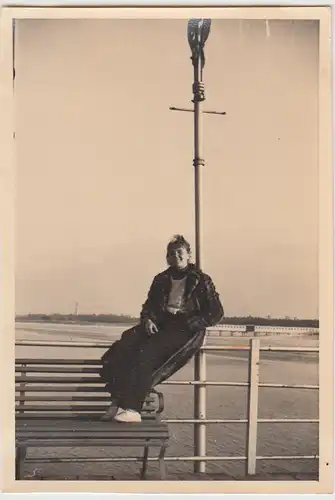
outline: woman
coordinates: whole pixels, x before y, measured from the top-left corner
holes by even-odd
[[[114,419],[119,422],[141,422],[140,412],[146,396],[152,386],[154,372],[194,337],[198,333],[218,323],[225,313],[211,278],[190,262],[191,256],[190,246],[183,236],[177,234],[167,245],[167,257],[168,268],[155,277],[150,288],[147,299],[142,308],[139,325],[123,333],[121,339],[113,344],[102,358],[103,364],[101,375],[112,397],[112,404],[101,420]]]

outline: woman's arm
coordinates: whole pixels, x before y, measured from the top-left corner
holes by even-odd
[[[156,279],[155,277],[150,287],[146,300],[142,306],[142,309],[140,314],[140,318],[143,323],[150,319],[150,320],[154,322],[156,321],[155,308],[155,295],[156,283]]]
[[[188,326],[193,331],[199,331],[211,326],[218,324],[224,315],[224,310],[219,295],[216,290],[215,286],[210,276],[203,274],[203,282],[200,289],[200,312],[188,320]]]
[[[207,326],[214,326],[220,322],[224,315],[224,310],[219,295],[216,290],[215,286],[210,276],[206,275],[204,280],[205,284],[205,297],[203,312],[204,318],[208,324]]]

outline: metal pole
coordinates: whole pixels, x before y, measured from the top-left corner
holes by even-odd
[[[198,410],[197,414],[200,421],[197,425],[198,425],[197,437],[198,441],[197,447],[198,455],[196,456],[206,457],[206,441],[207,437],[206,435],[207,431],[206,420],[207,417],[206,412],[206,399],[207,385],[200,385],[195,385],[195,390],[198,389]],[[199,380],[202,382],[206,382],[207,378],[207,359],[205,350],[201,350],[199,353]],[[206,461],[199,461],[194,463],[195,472],[202,473],[206,473]],[[206,342],[206,336],[203,344],[204,346]]]
[[[205,62],[204,51],[204,46],[210,31],[211,19],[191,19],[188,24],[188,39],[192,54],[192,63],[194,68],[193,91],[194,115],[194,192],[195,214],[195,243],[196,265],[200,268],[202,264],[202,223],[201,200],[201,169],[204,165],[204,160],[202,156],[201,137],[201,119],[202,113],[201,104],[205,99],[204,90],[204,86],[202,82],[202,73]],[[194,390],[194,420],[202,420],[206,418],[206,386],[195,385]],[[206,424],[197,422],[194,426],[194,455],[198,457],[205,457],[206,453]],[[194,381],[198,381],[202,380],[206,377],[205,356],[200,352],[195,355],[194,362]],[[206,461],[200,460],[195,463],[194,468],[194,473],[205,472]]]
[[[202,260],[201,258],[202,240],[202,222],[201,199],[201,168],[205,163],[202,157],[202,138],[201,134],[202,130],[201,107],[202,102],[205,98],[204,93],[200,91],[199,84],[201,81],[201,70],[199,58],[198,58],[194,66],[194,82],[193,86],[194,102],[194,158],[193,162],[194,168],[195,207],[195,239],[196,261],[196,266],[201,267]]]
[[[247,475],[256,475],[257,438],[258,414],[259,375],[260,351],[260,338],[254,338],[250,340],[249,374],[248,403],[248,414],[247,437],[247,452],[246,471]]]
[[[195,247],[196,265],[200,268],[202,264],[202,220],[201,199],[202,177],[202,168],[205,162],[202,156],[202,126],[201,103],[205,99],[202,82],[202,73],[200,57],[193,58],[194,72],[193,93],[194,97],[194,158],[193,162],[194,168],[194,186],[195,220]],[[206,418],[206,386],[194,386],[194,419],[198,420]],[[206,426],[197,422],[194,426],[194,456],[206,456]],[[203,354],[200,352],[195,355],[194,362],[194,380],[199,381],[205,376],[202,372],[202,358]],[[204,473],[206,464],[204,461],[194,462],[194,473]]]

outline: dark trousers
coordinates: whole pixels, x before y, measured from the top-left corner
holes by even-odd
[[[145,398],[151,388],[153,372],[159,368],[189,340],[193,334],[188,330],[184,321],[181,317],[175,317],[167,314],[167,319],[157,333],[150,336],[139,326],[124,333],[119,341],[114,344],[104,359],[103,378],[107,383],[107,387],[112,397],[120,408],[140,411]]]

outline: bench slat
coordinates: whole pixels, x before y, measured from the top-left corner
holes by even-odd
[[[65,442],[77,439],[87,438],[87,441],[101,439],[127,439],[131,438],[138,439],[145,439],[150,437],[161,438],[168,437],[168,430],[165,428],[160,428],[157,424],[153,428],[149,428],[148,425],[136,424],[132,424],[134,428],[139,427],[142,429],[129,429],[128,431],[116,430],[115,429],[108,432],[105,430],[97,431],[91,434],[89,430],[85,431],[68,432],[64,431],[60,433],[55,432],[52,428],[48,429],[44,432],[39,432],[35,430],[25,432],[21,431],[17,434],[17,439],[22,441],[27,439],[51,441],[63,441]],[[118,424],[119,426],[123,426],[123,424]]]
[[[26,438],[51,440],[58,439],[66,440],[70,439],[87,437],[89,439],[102,439],[106,437],[108,439],[126,439],[136,435],[136,438],[145,438],[150,434],[158,436],[163,435],[167,435],[167,430],[164,428],[157,425],[152,426],[139,424],[132,424],[134,428],[126,430],[111,428],[107,429],[107,426],[99,431],[91,431],[88,429],[85,431],[76,430],[68,431],[62,430],[57,432],[55,429],[49,428],[43,431],[37,429],[19,430],[18,435],[18,439]],[[124,424],[117,424],[121,427]]]
[[[91,433],[104,431],[106,433],[114,431],[123,432],[130,430],[136,432],[144,429],[151,430],[159,428],[164,429],[168,429],[167,424],[163,423],[153,423],[152,421],[144,422],[137,424],[130,423],[104,422],[100,420],[95,420],[91,421],[87,419],[76,422],[63,420],[58,420],[57,418],[49,419],[45,418],[41,420],[36,419],[36,421],[32,420],[25,422],[22,421],[17,423],[16,427],[16,431],[20,433],[24,431],[39,432],[44,432],[49,431],[62,433],[65,432],[71,432],[86,431]]]
[[[44,385],[40,386],[36,385],[27,385],[23,386],[15,386],[15,392],[21,392],[23,391],[27,393],[36,392],[74,392],[93,393],[100,392],[106,393],[106,389],[105,386],[92,386],[88,387],[82,386],[65,386],[55,385],[57,386],[49,385]]]
[[[90,384],[97,384],[102,385],[103,383],[98,376],[94,377],[64,377],[58,376],[60,377],[36,376],[19,376],[15,378],[15,383],[41,383],[45,384],[50,383],[61,383],[66,384],[70,383],[72,384],[76,383],[83,384],[83,383]]]
[[[104,408],[106,409],[107,405],[111,403],[111,397],[107,394],[100,396],[91,395],[89,391],[82,391],[82,395],[80,396],[69,395],[69,391],[63,395],[58,395],[52,396],[48,395],[44,396],[34,395],[26,395],[27,390],[18,390],[19,395],[15,396],[16,407],[25,408],[30,406],[25,403],[32,403],[32,406],[39,406],[33,403],[46,402],[47,404],[40,408],[50,408],[49,402],[53,402],[57,401],[63,403],[73,402],[75,407],[77,407],[77,403],[87,403],[89,408],[93,406],[91,405],[98,402],[105,403]],[[149,410],[159,408],[159,403],[156,398],[148,396],[143,403],[143,408]],[[35,391],[30,391],[29,394],[33,393]]]
[[[31,402],[60,401],[64,402],[73,401],[84,402],[82,401],[92,402],[96,402],[101,401],[110,403],[111,398],[109,394],[102,395],[98,396],[94,395],[90,395],[85,393],[81,396],[61,395],[62,396],[56,395],[49,396],[47,395],[38,395],[28,396],[24,395],[16,396],[15,399],[16,402]],[[151,403],[155,402],[155,398],[149,397],[145,399],[145,403]]]
[[[93,395],[91,396],[85,393],[81,396],[72,396],[67,394],[63,395],[30,395],[16,396],[15,399],[16,402],[39,402],[56,401],[67,402],[73,401],[84,402],[82,401],[93,402],[101,401],[104,402],[110,402],[111,398],[108,394],[104,395],[98,396]]]
[[[34,420],[39,421],[48,420],[52,420],[56,418],[59,421],[83,422],[87,422],[87,421],[91,423],[96,421],[99,422],[102,415],[102,413],[93,413],[83,412],[79,413],[73,412],[69,413],[63,412],[52,412],[48,413],[36,412],[38,413],[30,412],[25,413],[23,410],[22,412],[18,409],[15,414],[15,418],[17,422],[21,421],[28,422]],[[147,421],[157,421],[157,413],[144,413],[146,412],[142,413],[141,412],[142,420]]]
[[[36,420],[32,419],[32,421],[16,422],[16,432],[18,440],[32,436],[32,438],[57,440],[62,439],[66,440],[73,439],[78,436],[84,435],[90,438],[96,439],[101,437],[122,439],[134,436],[144,438],[150,434],[169,436],[169,430],[167,424],[158,422],[148,421],[144,421],[136,424],[111,422],[93,421],[84,420],[78,421],[51,419]]]
[[[105,447],[109,446],[128,447],[142,447],[146,444],[149,444],[151,448],[152,446],[162,447],[162,440],[167,440],[168,436],[166,437],[156,437],[148,438],[137,440],[136,438],[129,440],[116,440],[115,438],[111,438],[111,440],[101,439],[87,440],[85,437],[84,439],[61,441],[62,440],[30,440],[30,439],[19,441],[17,442],[22,446],[27,447],[79,447]]]
[[[49,359],[19,358],[15,360],[15,365],[24,365],[22,364],[30,365],[81,365],[85,366],[92,365],[102,365],[101,360],[93,359],[61,359],[55,358]]]
[[[88,419],[76,422],[64,420],[60,421],[57,416],[52,419],[44,418],[44,420],[36,420],[35,423],[33,419],[28,422],[19,422],[16,427],[19,432],[21,429],[42,430],[45,428],[62,431],[71,430],[88,430],[93,433],[96,430],[106,429],[106,430],[114,428],[121,430],[134,429],[135,424],[129,423],[103,422],[99,420],[93,421],[88,420]],[[158,427],[167,428],[167,424],[163,423],[152,424],[151,422],[138,424],[137,425],[137,429],[142,426],[146,426],[149,428],[156,428]]]
[[[92,405],[94,404],[86,405],[64,405],[66,404],[54,405],[49,404],[47,405],[30,405],[17,405],[15,410],[32,411],[39,411],[43,412],[56,411],[73,411],[71,410],[80,411],[106,411],[109,405]],[[155,411],[157,407],[148,405],[144,407],[144,411]]]
[[[51,446],[53,445],[70,447],[72,442],[74,447],[79,440],[86,440],[85,446],[92,446],[91,441],[101,446],[102,442],[104,447],[111,439],[114,443],[114,446],[120,446],[120,441],[125,442],[126,440],[141,441],[143,446],[145,440],[157,440],[168,439],[169,435],[165,432],[161,432],[157,429],[154,431],[148,431],[140,433],[135,433],[131,431],[120,436],[116,433],[112,433],[108,435],[103,433],[98,434],[94,437],[90,437],[89,434],[79,433],[75,436],[70,434],[65,434],[64,437],[59,437],[46,433],[40,436],[38,434],[32,435],[23,435],[18,438],[19,442],[35,441],[36,442],[43,443],[42,446]]]
[[[99,368],[95,367],[77,366],[78,367],[66,366],[63,367],[59,366],[29,366],[25,367],[15,367],[15,373],[21,373],[23,372],[28,373],[74,373],[78,374],[83,373],[94,374],[98,374]]]

